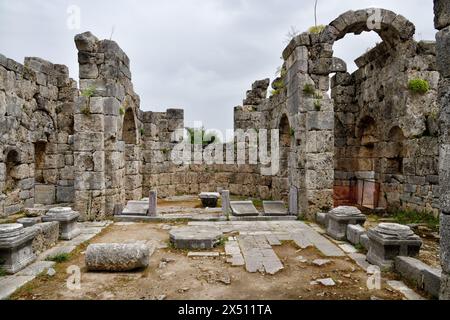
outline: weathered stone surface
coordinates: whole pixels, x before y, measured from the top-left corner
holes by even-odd
[[[149,195],[148,212],[147,212],[149,216],[157,216],[157,191],[150,191]]]
[[[22,224],[24,227],[25,228],[33,226],[41,222],[41,217],[37,217],[33,218],[22,218],[17,220],[17,223]]]
[[[0,265],[5,272],[12,274],[16,273],[24,268],[34,261],[36,257],[32,250],[32,242],[37,232],[31,228],[24,229],[22,224],[0,224]]]
[[[435,18],[434,20],[435,28],[440,30],[450,25],[450,4],[448,1],[444,0],[434,0],[434,10]]]
[[[59,223],[55,221],[53,222],[39,223],[30,227],[36,230],[36,235],[32,243],[33,252],[37,254],[41,253],[51,248],[58,243],[59,235]]]
[[[253,201],[231,201],[230,205],[232,210],[232,214],[236,216],[258,216],[259,214],[258,210],[255,207],[252,202]]]
[[[120,272],[133,270],[147,267],[149,263],[150,251],[146,245],[142,244],[93,244],[88,246],[85,256],[85,263],[89,271],[99,271]]]
[[[327,234],[338,240],[342,240],[346,239],[347,230],[347,226],[353,224],[364,224],[366,220],[366,216],[362,214],[360,210],[355,207],[342,206],[334,209],[329,212],[327,216],[328,218]]]
[[[360,244],[361,242],[361,235],[365,233],[366,231],[364,227],[360,225],[347,225],[347,231],[346,236],[348,241],[353,244],[356,245]]]
[[[55,221],[59,223],[59,231],[61,240],[70,240],[78,236],[81,232],[77,225],[77,221],[80,216],[78,212],[74,211],[68,207],[59,207],[50,209],[47,213],[42,219],[43,222],[51,222]]]
[[[263,201],[263,205],[264,215],[269,216],[281,216],[288,215],[288,210],[285,205],[286,204],[282,201]]]
[[[174,229],[169,232],[170,236],[170,240],[175,247],[179,249],[211,249],[215,246],[222,236],[222,232],[218,231],[216,228],[206,227],[195,227],[185,227]]]
[[[222,214],[227,217],[228,217],[229,214],[231,209],[230,196],[230,191],[228,190],[224,190],[221,192],[222,206]]]
[[[218,200],[220,196],[220,194],[219,193],[211,192],[203,192],[199,194],[199,197],[202,202],[203,207],[208,208],[213,208],[217,207]]]
[[[422,241],[409,227],[397,224],[383,223],[368,231],[368,236],[371,241],[369,251],[367,257],[368,261],[384,269],[389,269],[393,267],[395,258],[398,256],[410,256],[412,257],[417,256],[422,245]]]

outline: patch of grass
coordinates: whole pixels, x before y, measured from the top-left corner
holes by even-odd
[[[82,112],[85,116],[89,116],[90,114],[90,110],[89,105],[87,105],[81,109],[81,114]]]
[[[70,259],[71,255],[68,253],[58,253],[60,254],[55,254],[57,255],[47,257],[46,261],[52,261],[58,263],[62,263],[66,262]]]
[[[413,79],[409,81],[408,85],[408,89],[414,93],[422,94],[426,94],[430,89],[430,86],[428,81],[427,80],[416,78],[418,79]]]
[[[305,84],[303,88],[303,92],[305,95],[312,96],[314,95],[316,91],[314,85],[308,83],[306,84]]]
[[[273,89],[271,92],[271,94],[272,96],[277,95],[283,92],[284,88],[285,88],[285,84],[283,79],[281,78],[279,78],[273,82],[272,85]]]
[[[86,89],[81,91],[81,96],[88,98],[92,97],[94,95],[96,88],[95,86],[91,86]]]
[[[119,110],[119,114],[123,116],[124,114],[125,116],[125,108],[124,107],[120,107]]]
[[[366,250],[363,246],[363,245],[359,243],[355,245],[354,244],[355,249],[359,251],[357,252],[365,252]]]
[[[317,99],[315,100],[314,101],[314,105],[315,111],[321,111],[321,101]]]
[[[258,199],[253,199],[255,200],[252,200],[254,206],[257,207],[263,207],[263,201]]]
[[[216,248],[223,247],[224,247],[226,242],[227,242],[227,238],[225,237],[221,237],[218,242],[217,242],[215,246]]]
[[[0,277],[6,276],[7,274],[5,270],[1,267],[0,268]]]
[[[394,211],[392,216],[395,221],[400,224],[425,224],[430,228],[434,230],[438,230],[440,222],[438,217],[435,217],[432,213],[424,211],[404,210]]]
[[[325,30],[326,26],[324,25],[316,25],[318,26],[313,26],[308,29],[308,32],[314,34],[319,34]]]
[[[295,134],[295,129],[291,128],[290,129],[290,135],[292,138]]]
[[[140,131],[141,136],[143,136],[145,132],[143,128],[141,128]]]

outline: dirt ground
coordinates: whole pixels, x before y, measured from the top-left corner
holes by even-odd
[[[246,272],[244,267],[233,267],[226,263],[226,258],[223,254],[218,258],[187,258],[187,252],[172,249],[167,245],[169,237],[166,224],[147,224],[119,225],[115,224],[109,227],[90,242],[93,243],[106,243],[142,240],[150,240],[160,247],[151,255],[149,268],[129,273],[100,273],[86,272],[83,254],[87,244],[82,245],[72,256],[70,260],[56,266],[57,273],[52,277],[43,274],[13,294],[12,299],[54,299],[61,300],[79,299],[106,300],[123,299],[127,300],[184,299],[188,300],[209,299],[256,299],[260,300],[271,299],[304,300],[315,299],[328,299],[339,300],[343,299],[364,300],[373,298],[397,300],[403,298],[400,294],[386,287],[384,279],[381,290],[369,291],[366,286],[367,274],[348,258],[333,258],[331,264],[319,267],[310,262],[323,256],[314,248],[299,251],[291,242],[273,248],[284,265],[284,270],[273,276],[257,273],[253,274]],[[65,271],[71,264],[81,267],[81,290],[71,291],[67,289],[66,282],[69,276]],[[331,277],[337,284],[333,287],[325,287],[321,285],[311,285],[311,281]],[[300,255],[309,262],[303,262],[296,260]],[[224,249],[219,247],[215,250],[223,253]],[[392,274],[382,275],[394,279]]]

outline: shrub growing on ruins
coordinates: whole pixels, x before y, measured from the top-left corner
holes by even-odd
[[[58,263],[62,263],[68,261],[70,258],[70,254],[68,253],[58,253],[60,254],[55,254],[57,255],[47,257],[46,261],[52,261]]]
[[[81,95],[82,96],[88,98],[92,97],[94,95],[96,88],[93,86],[91,86],[89,87],[84,90],[82,90]]]
[[[119,114],[122,116],[126,115],[125,114],[125,108],[124,107],[120,107],[119,110]]]
[[[141,129],[138,131],[140,131],[140,135],[143,136],[145,132],[143,128],[139,128]]]
[[[1,266],[0,269],[0,277],[6,276],[6,272]]]
[[[303,89],[303,93],[307,95],[311,96],[315,94],[315,89],[314,85],[313,85],[309,83],[308,83],[304,85]]]
[[[316,111],[320,111],[321,109],[321,101],[319,99],[315,99],[314,102],[314,107]]]
[[[427,93],[430,89],[430,86],[427,80],[416,78],[418,79],[413,79],[409,81],[408,85],[408,89],[413,92],[416,93],[423,94]]]
[[[271,91],[271,95],[277,95],[281,93],[284,89],[285,87],[284,80],[281,78],[277,78],[272,84],[273,90]]]
[[[319,34],[326,28],[325,25],[315,25],[317,26],[313,26],[308,29],[308,32],[314,34]]]

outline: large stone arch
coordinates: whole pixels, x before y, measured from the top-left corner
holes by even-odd
[[[300,120],[298,126],[300,146],[299,158],[300,186],[299,192],[300,204],[300,211],[309,218],[313,218],[315,213],[324,210],[333,206],[335,172],[334,163],[330,159],[335,159],[335,138],[340,140],[344,137],[335,137],[335,123],[340,124],[346,119],[342,112],[336,113],[334,100],[327,94],[330,88],[330,74],[335,73],[334,85],[348,82],[351,76],[347,71],[346,63],[333,55],[333,44],[350,33],[359,34],[372,31],[377,33],[384,42],[372,53],[377,54],[389,54],[396,51],[397,46],[407,47],[412,42],[416,27],[404,17],[389,10],[370,8],[354,11],[349,11],[341,15],[326,26],[320,34],[303,33],[293,38],[282,54],[286,63],[287,106],[287,110],[297,110]],[[357,134],[353,129],[345,126],[340,128],[340,133]],[[364,65],[365,61],[357,61],[357,66]],[[348,163],[352,159],[343,159]]]

